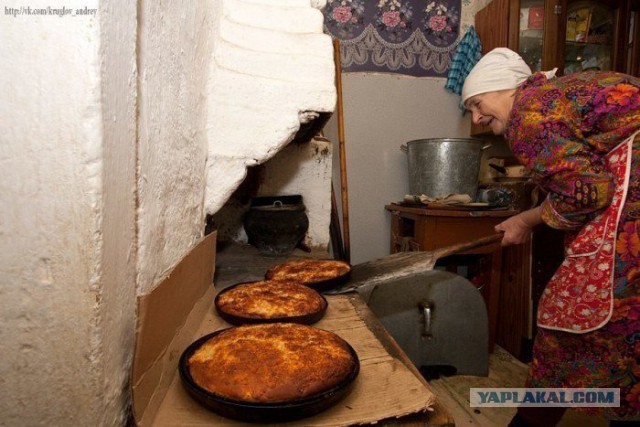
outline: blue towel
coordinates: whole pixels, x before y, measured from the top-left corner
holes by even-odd
[[[457,47],[449,68],[448,78],[444,88],[460,96],[465,79],[471,70],[480,59],[482,47],[481,42],[473,26],[471,26]],[[460,102],[460,109],[465,110],[464,106]]]

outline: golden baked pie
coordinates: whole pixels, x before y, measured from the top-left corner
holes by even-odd
[[[252,320],[283,320],[297,318],[304,323],[311,323],[318,320],[327,307],[327,301],[316,291],[299,283],[266,280],[255,282],[238,284],[221,292],[216,298],[215,303],[216,309],[221,316],[232,323],[237,323],[243,319]]]
[[[326,391],[353,379],[358,370],[358,360],[350,347],[342,338],[331,332],[305,325],[290,323],[274,323],[270,324],[247,325],[226,329],[207,340],[188,359],[188,371],[196,385],[217,396],[237,401],[271,403],[296,401]]]
[[[266,278],[272,280],[289,280],[308,285],[313,285],[313,284],[343,277],[347,275],[351,270],[350,264],[342,261],[325,259],[312,259],[304,258],[289,261],[275,266],[268,270],[266,274]]]

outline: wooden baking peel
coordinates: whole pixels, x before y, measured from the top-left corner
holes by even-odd
[[[344,286],[325,292],[327,294],[340,294],[354,291],[365,285],[372,287],[381,283],[418,274],[433,269],[437,261],[441,258],[479,247],[499,243],[504,235],[500,233],[430,251],[414,252],[402,252],[353,266],[350,279]]]

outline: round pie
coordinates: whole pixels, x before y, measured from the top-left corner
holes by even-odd
[[[354,351],[343,339],[331,332],[305,325],[290,323],[274,323],[233,327],[214,334],[192,353],[187,361],[188,371],[194,384],[217,396],[236,401],[270,403],[297,401],[350,383],[358,373],[359,363]]]
[[[288,280],[304,284],[311,287],[318,288],[323,284],[337,282],[342,279],[346,279],[351,270],[351,266],[347,263],[342,261],[325,259],[313,259],[303,258],[286,262],[275,266],[268,270],[266,274],[266,278],[272,280]]]
[[[326,311],[328,301],[316,291],[306,286],[292,282],[266,280],[257,282],[243,283],[230,287],[219,293],[215,300],[215,308],[222,318],[233,324],[256,323],[264,322],[285,321],[310,324],[320,320]]]

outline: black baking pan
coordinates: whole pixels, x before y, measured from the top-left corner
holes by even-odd
[[[342,285],[348,281],[351,275],[352,268],[349,264],[349,270],[341,275],[333,278],[323,280],[308,282],[300,282],[305,285],[319,292],[327,291],[333,289]],[[271,280],[271,269],[283,264],[279,264],[275,265],[268,270],[265,275],[265,279]],[[319,259],[316,261],[324,261],[323,259]]]
[[[324,303],[324,308],[320,311],[306,315],[278,317],[268,318],[248,317],[240,316],[227,313],[219,309],[218,304],[219,297],[225,293],[230,291],[238,286],[246,284],[257,283],[259,282],[243,282],[228,287],[221,291],[214,299],[214,304],[216,311],[221,318],[232,325],[271,323],[285,322],[310,325],[315,323],[322,319],[326,313],[328,303],[325,297],[319,294]]]
[[[354,368],[345,380],[330,389],[302,399],[289,402],[275,403],[265,403],[245,402],[224,398],[208,391],[196,384],[190,374],[188,367],[188,360],[197,349],[209,339],[228,329],[229,328],[214,332],[202,337],[191,344],[183,353],[179,361],[179,373],[184,387],[191,397],[206,408],[222,416],[237,420],[256,423],[285,422],[312,416],[330,408],[336,404],[350,393],[360,370],[359,360],[354,349],[347,343],[348,348],[355,360]]]
[[[348,281],[351,275],[351,269],[349,271],[337,277],[320,281],[312,282],[305,283],[305,285],[310,287],[320,292],[331,290],[342,285]]]

